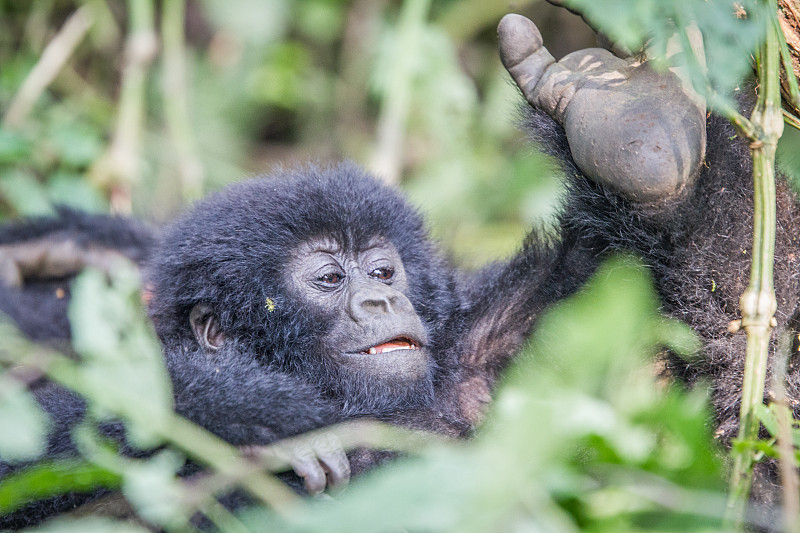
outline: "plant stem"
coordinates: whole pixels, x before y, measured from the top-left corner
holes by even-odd
[[[766,20],[767,28],[766,39],[760,48],[757,62],[759,83],[761,88],[751,119],[756,134],[751,139],[751,154],[753,163],[754,209],[752,260],[749,286],[741,296],[742,325],[747,333],[747,346],[740,413],[739,446],[734,448],[734,467],[730,482],[728,520],[741,530],[751,487],[754,450],[752,443],[758,438],[759,424],[754,407],[763,402],[769,344],[777,305],[773,285],[773,272],[776,214],[774,167],[777,143],[783,130],[783,120],[780,97],[780,40],[773,20]],[[775,1],[771,0],[772,13],[776,13]]]
[[[401,169],[405,131],[410,105],[412,86],[416,77],[413,71],[416,55],[424,53],[421,44],[421,35],[430,6],[431,0],[410,0],[403,3],[392,53],[393,63],[391,69],[386,69],[390,74],[385,81],[377,132],[377,145],[369,168],[390,183],[398,183]]]
[[[55,78],[88,31],[93,21],[92,13],[89,6],[83,6],[72,14],[58,33],[47,46],[35,66],[28,75],[10,103],[2,121],[2,126],[6,128],[15,128],[21,125],[44,90]]]
[[[125,59],[122,77],[119,107],[115,128],[108,150],[94,165],[91,171],[94,182],[110,190],[112,211],[130,213],[132,208],[131,203],[131,189],[138,175],[140,154],[140,139],[144,120],[146,91],[146,78],[148,69],[157,51],[157,41],[154,29],[154,7],[153,0],[128,0],[129,30],[125,45]]]
[[[287,516],[291,509],[301,504],[301,500],[281,480],[265,474],[250,462],[242,460],[236,448],[200,427],[179,416],[175,416],[171,421],[169,430],[161,432],[164,439],[194,458],[212,467],[217,471],[238,481],[250,493],[269,506],[280,516]]]
[[[187,98],[189,91],[186,81],[187,67],[184,30],[185,16],[185,0],[169,0],[162,3],[162,19],[161,28],[163,48],[162,61],[164,112],[168,130],[176,150],[176,155],[184,200],[196,200],[202,196],[203,188],[203,168],[196,154],[188,111]]]

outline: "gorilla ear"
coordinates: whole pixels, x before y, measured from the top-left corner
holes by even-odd
[[[209,306],[202,304],[196,304],[191,310],[189,318],[190,324],[196,340],[201,347],[208,350],[215,351],[219,349],[225,341],[225,337],[220,328],[218,321],[211,311]]]

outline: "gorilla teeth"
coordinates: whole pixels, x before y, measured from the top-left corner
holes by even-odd
[[[405,339],[399,339],[397,340],[393,340],[386,343],[369,348],[368,353],[372,355],[392,352],[399,350],[416,350],[420,348],[417,345],[410,341]]]
[[[379,352],[377,348],[373,347],[369,349],[369,354],[386,353],[399,350],[414,349],[414,346],[405,347],[401,347],[388,347],[380,349]]]

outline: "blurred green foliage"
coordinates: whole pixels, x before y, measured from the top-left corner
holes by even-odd
[[[369,165],[378,142],[375,129],[397,54],[405,53],[395,38],[395,25],[405,5],[399,2],[311,0],[242,0],[233,10],[227,2],[206,0],[187,3],[185,55],[188,91],[185,95],[195,155],[203,170],[203,190],[210,191],[281,164],[310,160],[324,161],[347,158]],[[513,252],[528,226],[551,218],[558,194],[556,173],[522,141],[514,123],[518,99],[497,58],[493,27],[502,11],[464,20],[458,27],[459,42],[438,21],[451,25],[460,3],[469,11],[474,2],[433,2],[426,24],[419,29],[421,53],[412,58],[404,147],[399,169],[407,188],[429,218],[435,235],[448,238],[457,260],[471,267]],[[111,190],[91,170],[110,139],[115,116],[126,27],[124,1],[87,2],[95,18],[88,35],[43,93],[25,122],[17,127],[0,129],[0,217],[48,213],[57,202],[95,211],[108,209]],[[173,215],[185,200],[176,150],[166,128],[159,56],[149,70],[145,121],[139,171],[131,189],[133,212],[160,221]],[[37,61],[45,46],[79,3],[64,1],[0,4],[2,38],[0,44],[0,109],[6,108]]]
[[[713,447],[705,394],[701,388],[688,393],[658,380],[651,359],[664,347],[689,355],[698,349],[697,340],[685,325],[661,317],[647,270],[631,259],[622,256],[604,265],[582,292],[545,313],[528,349],[509,372],[485,426],[472,442],[433,445],[359,480],[335,501],[286,508],[278,516],[268,506],[254,505],[232,515],[213,502],[229,490],[230,476],[222,471],[217,482],[185,483],[176,474],[197,442],[212,439],[199,461],[214,465],[213,438],[201,431],[188,433],[169,410],[168,389],[155,342],[138,306],[136,284],[124,268],[108,283],[99,272],[87,272],[77,281],[71,311],[80,363],[25,342],[4,323],[1,334],[10,341],[0,351],[3,366],[33,365],[87,398],[92,416],[73,433],[84,459],[31,465],[0,481],[0,512],[8,512],[37,497],[100,487],[118,487],[137,516],[150,526],[171,531],[191,529],[188,519],[199,510],[224,531],[383,531],[403,528],[408,531],[674,531],[709,531],[719,528],[725,502],[719,452]],[[18,415],[1,419],[9,434],[32,434],[34,445],[19,456],[18,442],[8,446],[0,439],[0,458],[13,464],[35,452],[46,431],[37,408],[25,397],[25,390],[1,384],[0,414],[14,410]],[[171,447],[135,458],[122,458],[98,433],[97,424],[111,416],[124,420],[128,435],[141,450],[169,441]],[[40,530],[79,531],[95,529],[139,531],[139,525],[93,517],[61,519]],[[24,401],[11,400],[13,393],[21,393]],[[241,473],[253,477],[252,465]]]

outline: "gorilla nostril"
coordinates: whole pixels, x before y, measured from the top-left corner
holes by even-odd
[[[361,302],[361,308],[366,311],[373,314],[389,314],[392,310],[392,306],[391,299],[387,298],[372,298],[370,299],[366,299]]]

